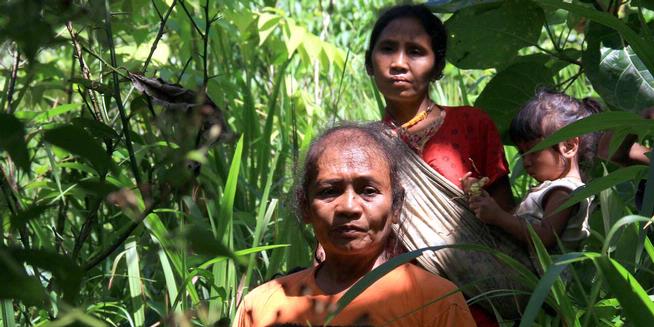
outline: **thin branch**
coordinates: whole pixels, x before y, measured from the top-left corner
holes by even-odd
[[[137,186],[141,185],[141,180],[137,164],[131,139],[129,121],[122,103],[120,92],[119,80],[117,70],[112,72],[113,77],[114,91],[113,97],[115,98],[119,111],[121,119],[125,141],[129,156],[130,166],[136,182]],[[105,0],[105,29],[109,43],[112,66],[116,67],[116,58],[115,47],[111,27],[111,18],[109,0]]]
[[[181,5],[184,11],[190,20],[193,26],[198,33],[202,36],[203,36],[203,32],[195,22],[192,15],[191,14],[186,7],[184,3],[184,1],[180,1],[180,5]]]
[[[180,83],[183,76],[186,70],[193,58],[193,56],[190,56],[188,60],[186,62],[184,66],[177,79],[177,82],[175,83],[179,84]]]
[[[72,254],[73,261],[77,258],[81,250],[84,243],[91,233],[93,225],[94,225],[97,219],[98,213],[99,208],[102,203],[102,199],[97,199],[90,208],[89,215],[86,219],[82,226],[78,235],[74,243]],[[103,180],[104,176],[100,179]]]
[[[17,45],[14,54],[14,63],[12,67],[11,75],[8,88],[7,95],[7,113],[12,114],[14,110],[12,107],[12,100],[16,82],[18,69],[20,61],[20,54]]]
[[[72,102],[73,90],[73,83],[69,83],[67,91],[67,103],[71,103]],[[75,58],[75,54],[73,51],[71,65],[70,77],[71,79],[74,78],[75,74],[75,62],[76,64]]]
[[[108,257],[115,251],[120,247],[120,246],[133,232],[157,206],[157,201],[148,206],[140,216],[130,224],[130,225],[116,240],[113,244],[95,257],[90,260],[84,267],[84,271],[89,271]]]
[[[209,78],[208,77],[208,47],[209,35],[210,29],[212,22],[209,16],[209,0],[206,0],[204,8],[205,14],[205,31],[203,35],[202,33],[204,47],[203,52],[203,88],[205,92]]]
[[[85,62],[83,58],[82,51],[82,47],[73,28],[71,20],[66,23],[66,27],[69,32],[80,66],[80,70],[84,78],[88,80],[92,80],[89,69]],[[84,92],[90,100],[92,109],[94,110],[96,120],[103,122],[104,120],[99,106],[98,101],[94,93],[90,92],[88,89],[84,88]]]
[[[159,17],[160,20],[163,20],[163,17],[154,0],[151,0],[151,3]]]
[[[126,79],[128,78],[128,76],[120,71],[118,67],[114,67],[114,66],[92,50],[87,47],[83,45],[81,45],[83,51],[84,51],[100,61],[108,68],[122,77]]]
[[[142,72],[144,75],[146,71],[152,57],[157,47],[159,41],[163,35],[166,23],[176,4],[178,0],[174,0],[165,15],[160,21],[160,25],[159,30],[151,47],[150,52],[143,66]]]

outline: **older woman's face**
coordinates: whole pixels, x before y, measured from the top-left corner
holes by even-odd
[[[392,191],[389,166],[382,160],[376,151],[360,145],[327,146],[318,160],[318,171],[316,179],[309,187],[309,206],[306,218],[313,226],[317,238],[328,257],[332,254],[341,255],[366,255],[374,256],[380,254],[391,231],[392,215]]]
[[[383,95],[388,99],[396,100],[409,99],[415,99],[420,100],[427,94],[430,81],[434,76],[435,56],[431,44],[431,39],[419,21],[414,18],[399,18],[392,21],[382,30],[377,41],[372,50],[371,57],[371,65],[368,69],[368,73],[373,75],[377,86]]]

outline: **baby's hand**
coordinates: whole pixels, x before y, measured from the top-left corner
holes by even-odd
[[[489,181],[488,177],[483,177],[480,179],[474,178],[476,177],[471,177],[472,172],[468,172],[459,180],[461,181],[464,193],[465,193],[471,196],[478,196],[481,194],[483,186]]]
[[[471,195],[468,201],[470,207],[478,218],[483,222],[487,224],[494,224],[495,219],[502,210],[493,198],[484,190],[480,190],[480,195]]]

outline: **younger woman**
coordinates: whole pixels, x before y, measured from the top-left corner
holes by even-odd
[[[562,210],[558,210],[563,203],[570,198],[570,193],[583,185],[580,163],[593,158],[595,140],[595,135],[591,134],[566,140],[541,151],[526,153],[534,146],[557,130],[571,123],[597,112],[598,105],[587,100],[581,101],[558,92],[540,90],[522,109],[512,121],[509,132],[512,139],[517,145],[522,155],[525,171],[542,184],[533,188],[513,213],[505,211],[484,191],[479,195],[470,197],[469,202],[471,208],[479,219],[485,223],[497,226],[509,233],[522,242],[531,243],[526,223],[530,224],[545,246],[549,248],[557,244],[557,238],[560,239],[565,248],[573,250],[578,248],[581,242],[590,235],[588,221],[591,198],[587,198],[576,205]],[[468,177],[463,184],[469,186],[476,180]]]

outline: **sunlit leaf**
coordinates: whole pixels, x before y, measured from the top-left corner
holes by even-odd
[[[607,257],[602,257],[596,260],[608,287],[621,304],[622,310],[628,321],[637,326],[648,326],[654,319],[654,303],[639,283],[624,267],[614,260]]]
[[[617,48],[602,44],[604,37],[603,29],[607,28],[591,23],[588,35],[588,46],[584,53],[583,60],[584,69],[595,90],[601,95],[604,100],[615,107],[637,113],[646,108],[654,105],[654,76],[647,69],[631,47],[627,45],[622,45]]]

